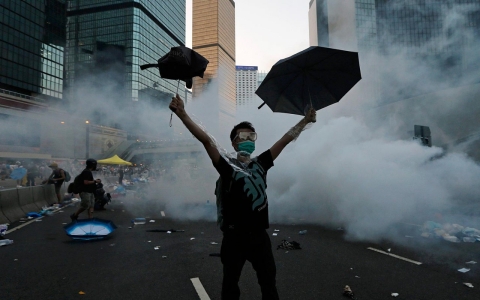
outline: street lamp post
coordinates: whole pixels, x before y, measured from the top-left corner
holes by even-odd
[[[89,157],[89,150],[90,147],[89,143],[90,145],[89,138],[89,133],[90,129],[89,125],[89,121],[87,121],[89,120],[85,121],[86,125],[86,159],[90,158]]]

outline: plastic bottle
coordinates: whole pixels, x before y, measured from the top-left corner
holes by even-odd
[[[302,230],[300,231],[299,232],[300,235],[305,235],[307,232],[307,230]]]
[[[142,224],[146,224],[146,219],[144,218],[134,218],[136,219],[132,220],[132,224],[133,223],[136,225]]]
[[[0,242],[0,246],[3,246],[8,245],[13,243],[13,240],[7,239],[1,239]]]

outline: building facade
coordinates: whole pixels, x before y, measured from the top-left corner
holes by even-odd
[[[255,93],[258,87],[258,66],[236,66],[236,97],[237,107],[246,106],[252,105],[257,102],[256,100],[258,96]]]
[[[144,0],[136,1],[116,0],[102,1],[80,0],[69,0],[67,10],[68,19],[66,67],[66,87],[70,98],[74,101],[81,96],[85,86],[91,91],[108,92],[108,97],[124,107],[135,111],[136,102],[141,101],[165,103],[177,92],[183,96],[186,92],[185,83],[161,78],[157,68],[141,70],[140,65],[154,63],[174,46],[185,46],[186,1],[156,1]],[[135,129],[135,123],[129,127],[123,129],[130,130]],[[96,122],[103,122],[101,115]]]
[[[236,108],[235,51],[235,3],[231,0],[194,0],[192,4],[192,48],[206,58],[209,62],[203,78],[195,77],[193,87],[193,99],[199,97],[208,90],[209,96],[218,98],[218,106],[211,109],[215,109],[215,119],[217,128],[232,128],[235,121]]]
[[[351,51],[357,51],[356,27],[355,18],[355,2],[351,0],[311,0],[309,4],[309,10],[308,14],[309,22],[309,38],[310,46],[318,46],[344,50]]]
[[[20,93],[37,98],[55,102],[63,98],[63,80],[64,72],[63,68],[64,54],[64,49],[66,41],[66,1],[58,0],[2,0],[0,4],[0,88]]]

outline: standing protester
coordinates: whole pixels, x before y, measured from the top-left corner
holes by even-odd
[[[52,169],[52,173],[49,178],[47,183],[52,184],[54,184],[56,196],[57,196],[57,203],[59,204],[61,203],[63,198],[60,191],[63,183],[65,179],[65,173],[63,169],[59,168],[57,163],[53,163],[48,166]]]
[[[27,186],[35,186],[35,178],[38,177],[38,169],[36,165],[32,163],[28,166],[27,171]]]
[[[92,171],[95,171],[97,166],[97,160],[89,158],[86,162],[86,167],[79,176],[75,179],[74,184],[79,186],[77,187],[80,194],[81,201],[80,208],[75,213],[70,216],[73,222],[78,219],[79,214],[88,209],[88,214],[89,218],[93,218],[93,214],[95,202],[94,194],[96,190],[96,184],[101,182],[100,178],[95,180],[94,181]]]
[[[123,180],[124,176],[124,171],[123,167],[120,166],[119,169],[119,185],[122,185]]]
[[[266,179],[267,171],[273,166],[273,162],[283,150],[285,146],[298,137],[308,123],[315,122],[316,113],[314,109],[309,110],[306,117],[289,131],[269,149],[254,158],[250,158],[250,154],[255,150],[255,142],[257,138],[254,127],[248,122],[243,122],[235,126],[231,132],[230,137],[233,147],[237,152],[237,156],[228,156],[220,152],[214,140],[189,117],[185,110],[183,101],[178,94],[172,100],[169,107],[180,119],[191,133],[202,143],[214,166],[220,175],[216,190],[217,199],[218,223],[223,233],[223,237],[221,249],[221,259],[223,266],[223,279],[221,297],[225,300],[239,299],[240,293],[238,283],[243,266],[248,259],[257,273],[258,282],[261,288],[263,300],[270,299],[279,299],[276,287],[276,268],[272,251],[270,239],[266,230],[269,226],[268,213],[268,202],[266,192]]]

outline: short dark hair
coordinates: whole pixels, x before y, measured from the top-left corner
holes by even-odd
[[[234,127],[231,132],[230,135],[230,140],[233,142],[237,134],[237,130],[240,129],[249,129],[255,132],[255,129],[251,123],[247,121],[243,121],[235,126]]]

